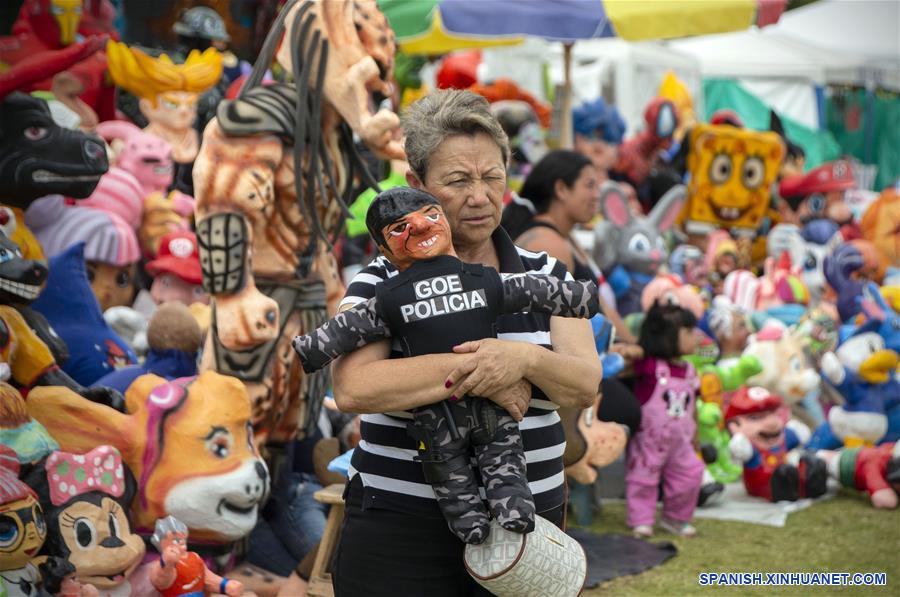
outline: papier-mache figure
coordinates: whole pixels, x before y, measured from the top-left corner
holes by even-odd
[[[141,562],[145,552],[144,540],[133,530],[129,513],[135,490],[135,481],[117,449],[108,445],[99,445],[90,451],[74,452],[54,451],[40,466],[34,467],[24,476],[25,480],[36,492],[44,510],[46,521],[46,539],[42,553],[65,558],[76,567],[78,581],[92,585],[101,591],[105,597],[131,594],[132,586],[129,579]]]
[[[824,461],[811,454],[802,455],[797,466],[788,462],[788,453],[808,440],[811,433],[806,426],[794,420],[785,423],[783,399],[759,386],[740,388],[733,397],[725,415],[725,422],[732,436],[729,445],[732,457],[744,465],[744,484],[748,494],[772,501],[794,501],[807,497],[814,498],[822,495],[826,492],[827,473]]]
[[[837,451],[821,450],[816,453],[827,462],[829,476],[837,480],[842,486],[868,492],[872,504],[875,508],[892,509],[897,508],[900,491],[900,443],[885,443],[874,447],[845,448]]]
[[[93,585],[79,581],[76,575],[76,567],[68,560],[54,556],[50,556],[40,564],[39,568],[43,583],[43,587],[46,592],[55,597],[99,597],[100,593]]]
[[[307,373],[324,367],[333,359],[373,341],[394,337],[404,356],[451,352],[455,345],[496,335],[495,320],[499,315],[527,310],[560,316],[587,317],[596,313],[599,306],[597,286],[588,282],[561,281],[551,277],[522,275],[503,278],[492,268],[460,262],[452,248],[449,224],[437,199],[421,190],[399,187],[380,193],[368,210],[367,227],[381,250],[401,273],[381,284],[375,297],[341,313],[308,336],[298,336],[293,342]],[[475,473],[470,463],[470,449],[474,452],[484,484],[492,516],[507,530],[529,533],[534,527],[534,502],[525,480],[525,459],[517,422],[505,411],[487,400],[471,399],[450,403],[446,401],[419,409],[407,430],[415,440],[426,479],[433,485],[439,506],[455,534],[466,543],[480,544],[488,537],[490,520],[479,494]]]
[[[197,102],[200,94],[210,88],[222,77],[222,56],[212,47],[203,52],[194,51],[189,54],[183,64],[176,64],[166,55],[155,58],[137,49],[111,40],[107,47],[109,62],[109,74],[115,83],[140,98],[139,104],[141,112],[150,123],[144,130],[165,140],[170,144],[176,168],[176,185],[185,192],[192,193],[192,185],[189,174],[192,164],[198,153],[200,143],[199,134],[193,126],[197,115]]]
[[[719,228],[729,230],[735,235],[754,237],[767,211],[770,198],[770,185],[774,182],[785,151],[784,144],[776,133],[751,131],[730,126],[718,126],[702,124],[693,128],[688,136],[689,150],[687,165],[691,177],[688,189],[689,198],[682,214],[688,234],[704,234]]]
[[[233,597],[243,595],[243,586],[241,582],[221,577],[210,571],[198,554],[187,549],[188,530],[186,525],[171,516],[157,520],[151,542],[161,553],[159,561],[151,564],[150,576],[151,584],[165,597],[190,596],[200,596],[218,593]]]
[[[40,579],[37,568],[31,562],[43,545],[46,535],[46,526],[43,513],[35,492],[18,478],[19,462],[16,453],[5,445],[0,444],[0,532],[0,595],[20,595],[27,597],[39,594],[38,583]]]

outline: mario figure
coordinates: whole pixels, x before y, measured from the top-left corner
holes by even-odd
[[[159,251],[156,258],[148,263],[145,269],[154,279],[150,292],[154,302],[158,305],[171,301],[176,301],[188,306],[194,303],[209,304],[209,295],[202,289],[202,277],[196,235],[191,231],[180,230],[168,233],[161,239]]]
[[[853,218],[850,208],[844,201],[844,192],[857,186],[849,163],[845,161],[835,161],[823,164],[802,175],[784,177],[779,186],[779,193],[784,200],[780,205],[780,213],[783,222],[801,225],[813,219],[822,218],[830,219],[842,227],[851,223]]]
[[[735,460],[744,464],[744,483],[748,494],[775,502],[784,500],[793,501],[807,497],[814,498],[822,495],[826,492],[827,474],[824,462],[812,455],[803,455],[796,466],[788,462],[788,452],[803,443],[810,435],[809,428],[795,420],[785,424],[784,403],[781,397],[770,393],[764,387],[741,387],[733,397],[725,415],[726,425],[732,437],[729,443],[730,452]]]
[[[170,515],[165,518],[157,520],[151,542],[161,553],[159,561],[153,563],[150,572],[150,583],[165,597],[201,597],[215,593],[219,593],[234,597],[242,595],[244,591],[242,582],[221,577],[208,570],[203,561],[197,553],[187,551],[188,530],[185,525]]]

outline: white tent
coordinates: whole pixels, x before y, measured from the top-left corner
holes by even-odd
[[[572,106],[601,97],[617,106],[627,125],[627,137],[644,128],[643,117],[644,107],[655,95],[666,71],[671,70],[687,85],[695,99],[695,110],[701,112],[702,84],[699,62],[694,56],[668,48],[661,42],[629,42],[616,38],[577,41],[574,45],[572,60]],[[511,78],[537,97],[544,98],[544,68],[552,84],[561,84],[563,80],[562,44],[533,39],[529,39],[521,46],[483,50],[483,63],[479,71],[479,80],[488,80],[501,77]]]
[[[724,78],[735,79],[750,92],[762,98],[778,112],[787,115],[811,128],[820,128],[816,87],[832,82],[852,82],[862,61],[857,58],[812,47],[802,42],[765,30],[752,29],[747,31],[707,36],[669,42],[672,48],[694,56],[699,60],[703,76],[707,78]]]
[[[856,57],[862,63],[857,72],[857,82],[872,83],[894,89],[900,89],[900,0],[820,0],[820,1],[785,13],[777,24],[766,30],[833,53]]]

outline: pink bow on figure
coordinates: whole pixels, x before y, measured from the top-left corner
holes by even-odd
[[[57,451],[51,454],[45,464],[49,483],[51,503],[55,506],[62,505],[78,495],[95,491],[100,491],[116,497],[122,496],[125,487],[124,470],[122,459],[118,449],[104,444],[83,455]]]

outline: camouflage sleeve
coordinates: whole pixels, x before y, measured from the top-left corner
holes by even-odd
[[[339,356],[351,352],[372,342],[390,337],[391,335],[387,322],[381,317],[376,298],[372,298],[338,314],[318,328],[310,335],[296,336],[292,343],[301,360],[305,372],[310,373],[323,368]]]
[[[588,318],[599,313],[599,304],[598,285],[589,281],[564,281],[552,276],[528,274],[505,277],[503,281],[504,292],[503,313],[513,313],[523,311],[539,312],[556,316]]]

